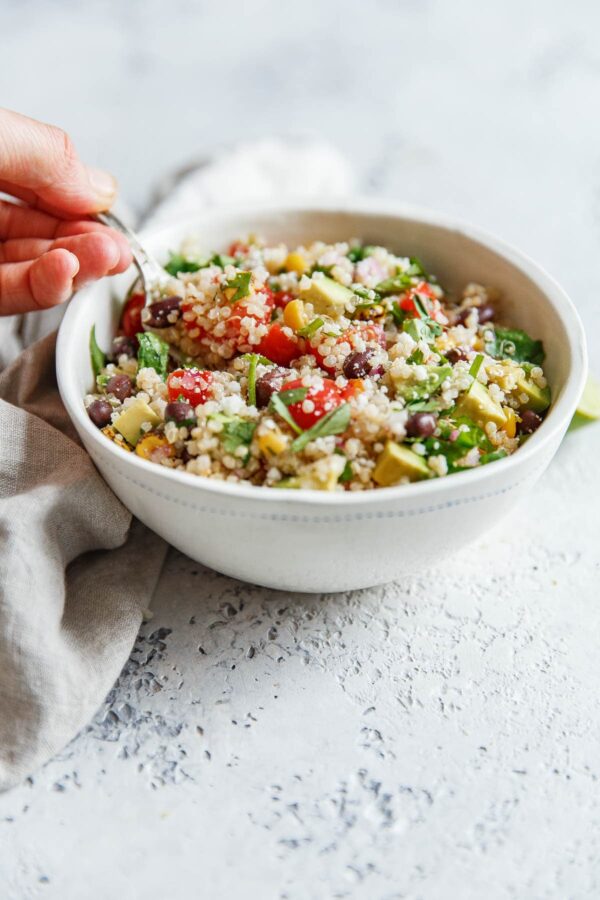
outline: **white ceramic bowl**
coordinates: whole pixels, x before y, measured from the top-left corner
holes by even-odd
[[[141,520],[188,556],[230,576],[276,588],[308,592],[349,590],[385,582],[439,560],[485,532],[516,504],[539,478],[556,452],[580,397],[586,373],[586,351],[582,325],[567,295],[542,269],[518,251],[472,227],[433,212],[375,201],[350,201],[345,204],[316,208],[239,209],[207,213],[157,233],[143,235],[149,247],[163,259],[187,235],[196,233],[208,250],[221,248],[240,235],[253,231],[275,242],[284,240],[292,245],[317,239],[329,242],[355,237],[387,246],[404,255],[417,255],[448,289],[459,289],[472,280],[500,288],[506,319],[544,341],[547,357],[545,366],[553,392],[553,404],[542,426],[515,455],[484,467],[432,481],[359,493],[323,493],[305,490],[285,491],[223,483],[166,469],[119,450],[92,425],[83,407],[83,397],[93,384],[88,348],[89,330],[94,323],[100,345],[108,348],[131,273],[87,287],[72,300],[60,329],[57,351],[58,382],[63,401],[87,450],[116,495]]]

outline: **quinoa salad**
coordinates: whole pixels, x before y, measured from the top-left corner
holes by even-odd
[[[120,448],[162,466],[210,479],[275,488],[359,491],[442,477],[488,464],[514,453],[540,425],[552,399],[542,366],[545,354],[541,343],[502,319],[502,299],[488,286],[469,282],[460,295],[449,295],[419,260],[355,240],[290,247],[251,236],[232,243],[227,252],[206,256],[191,238],[165,265],[172,280],[149,307],[136,282],[124,302],[118,333],[106,353],[99,348],[93,328],[89,343],[96,384],[84,401],[91,422]]]

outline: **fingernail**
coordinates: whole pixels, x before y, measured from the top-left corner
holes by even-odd
[[[88,168],[89,181],[98,198],[109,205],[115,197],[117,190],[117,184],[115,178],[110,174],[102,170],[94,168]]]
[[[73,280],[78,273],[80,269],[80,265],[78,257],[71,253],[67,251],[71,265],[72,270],[70,276]]]

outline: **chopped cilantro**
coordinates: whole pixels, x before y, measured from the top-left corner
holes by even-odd
[[[251,272],[242,271],[238,273],[226,283],[226,287],[230,289],[236,289],[231,299],[231,303],[249,296],[250,292]]]
[[[353,472],[352,467],[350,462],[347,458],[342,472],[338,478],[338,482],[343,484],[349,482],[353,476]]]
[[[138,368],[153,368],[163,380],[166,378],[169,352],[169,345],[154,334],[149,332],[137,333],[137,338],[139,343],[138,356]]]
[[[351,262],[356,263],[364,259],[372,254],[375,248],[371,245],[369,245],[351,247],[347,254],[347,257]]]
[[[237,416],[231,416],[223,424],[223,446],[226,452],[233,453],[241,446],[249,446],[251,442],[257,424]]]
[[[545,355],[542,342],[531,338],[526,332],[518,329],[506,329],[497,326],[489,330],[493,332],[493,338],[485,344],[485,350],[491,356],[497,359],[511,359],[518,363],[526,362],[536,365],[542,365]]]
[[[399,391],[400,395],[408,402],[428,398],[438,390],[446,379],[452,374],[452,367],[448,365],[444,366],[430,366],[427,370],[427,377],[425,380],[407,385]]]
[[[409,364],[415,364],[419,365],[424,363],[424,355],[422,351],[418,348],[413,351],[413,353],[407,358],[406,362]]]
[[[106,356],[97,343],[95,333],[95,324],[91,329],[90,333],[89,344],[91,363],[94,376],[97,377],[106,364]]]
[[[344,403],[328,413],[320,419],[309,429],[301,433],[292,443],[291,448],[292,452],[299,452],[305,448],[308,443],[318,438],[343,433],[347,428],[350,421],[351,410],[348,403]]]
[[[167,272],[174,277],[181,273],[193,273],[208,265],[207,261],[198,261],[192,260],[178,253],[172,253],[168,262],[164,267]]]
[[[228,265],[237,265],[237,260],[233,257],[228,255],[222,254],[216,254],[211,257],[209,263],[211,265],[215,265],[219,267],[224,269]]]

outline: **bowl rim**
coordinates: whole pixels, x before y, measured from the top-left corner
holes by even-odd
[[[83,431],[106,454],[144,474],[216,495],[268,503],[305,504],[320,506],[353,507],[380,501],[411,501],[436,495],[449,487],[463,486],[465,493],[479,483],[516,469],[554,440],[567,427],[583,389],[587,372],[587,354],[584,328],[575,306],[565,291],[545,269],[516,247],[471,223],[424,206],[370,197],[355,196],[331,201],[312,201],[276,204],[227,205],[207,208],[195,215],[153,228],[143,229],[139,233],[150,243],[159,243],[175,231],[192,230],[209,217],[231,219],[255,216],[333,213],[365,215],[386,215],[448,229],[480,243],[504,258],[528,277],[538,286],[565,326],[569,346],[571,365],[559,400],[552,405],[548,418],[517,452],[492,464],[453,474],[449,486],[447,477],[403,485],[353,492],[322,492],[310,489],[280,490],[257,485],[232,483],[161,467],[134,454],[125,454],[115,444],[104,439],[85,414],[82,399],[67,376],[70,342],[79,310],[98,286],[98,282],[82,288],[70,301],[58,332],[56,355],[57,380],[62,400],[78,431]]]

